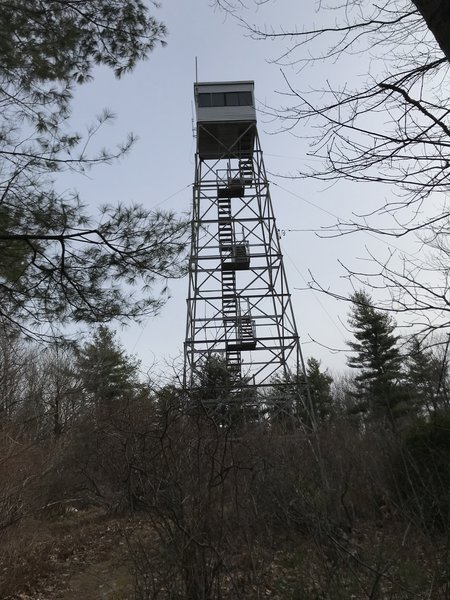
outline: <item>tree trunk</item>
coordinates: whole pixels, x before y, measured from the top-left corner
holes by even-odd
[[[424,19],[429,29],[435,38],[446,57],[450,62],[450,4],[449,0],[411,0],[419,11]]]

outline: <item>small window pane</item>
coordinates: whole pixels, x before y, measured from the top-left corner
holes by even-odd
[[[248,91],[242,91],[238,93],[239,95],[239,105],[242,106],[252,106],[252,93]]]
[[[237,92],[229,92],[225,94],[226,107],[227,106],[238,106],[239,104],[239,93]]]
[[[211,94],[209,93],[199,93],[198,96],[198,106],[201,107],[210,107],[211,105]]]
[[[224,93],[212,93],[212,106],[219,107],[225,106],[225,97]]]

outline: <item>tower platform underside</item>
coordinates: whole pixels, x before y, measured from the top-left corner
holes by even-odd
[[[255,138],[256,127],[254,122],[229,121],[227,122],[218,122],[199,124],[197,130],[197,139],[198,153],[200,160],[216,160],[219,155],[222,159],[233,158],[251,158],[253,153]]]

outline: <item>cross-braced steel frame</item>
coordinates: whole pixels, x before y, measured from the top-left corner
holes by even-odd
[[[305,371],[279,240],[262,153],[255,122],[239,135],[245,144],[237,140],[218,157],[208,158],[196,153],[195,178],[193,193],[192,235],[189,268],[189,287],[187,303],[187,321],[185,345],[185,385],[188,390],[195,385],[196,373],[203,368],[206,360],[215,354],[222,357],[230,374],[235,376],[237,387],[244,381],[258,389],[273,385],[274,377],[285,381],[293,376],[297,382],[304,378]],[[253,148],[247,147],[250,138]]]

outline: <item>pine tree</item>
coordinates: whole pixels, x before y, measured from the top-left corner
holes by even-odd
[[[307,367],[306,372],[312,406],[317,420],[320,423],[326,422],[329,418],[332,412],[333,397],[331,390],[331,386],[333,379],[329,374],[327,370],[321,371],[321,365],[320,361],[310,356],[307,360]]]
[[[441,360],[431,349],[426,349],[423,343],[418,336],[414,336],[410,341],[406,365],[406,379],[411,395],[414,399],[418,413],[428,413],[428,415],[436,414],[441,406],[445,403],[445,384],[448,368],[445,360]]]
[[[61,193],[54,186],[55,177],[62,171],[83,172],[96,164],[107,163],[124,154],[132,146],[132,135],[118,149],[91,154],[89,142],[98,127],[112,118],[107,111],[89,128],[86,136],[70,130],[68,119],[75,86],[90,79],[95,65],[108,66],[119,76],[131,69],[158,44],[164,42],[165,28],[149,13],[149,5],[139,0],[96,0],[76,2],[65,1],[12,0],[0,6],[0,101],[2,110],[0,116],[0,317],[27,331],[31,327],[35,334],[43,324],[65,325],[69,322],[105,322],[113,318],[124,321],[158,311],[165,296],[166,278],[182,274],[183,268],[178,258],[184,247],[183,232],[186,226],[169,213],[153,212],[138,206],[105,206],[97,217],[91,216],[76,193]],[[162,281],[160,289],[154,290],[158,281]]]
[[[369,418],[397,430],[397,420],[406,410],[405,388],[402,383],[402,358],[398,345],[399,337],[395,335],[396,324],[389,315],[373,307],[371,298],[365,291],[357,291],[352,297],[353,307],[349,316],[349,323],[354,335],[355,341],[349,341],[348,344],[353,354],[347,358],[347,365],[359,371],[355,379],[356,384],[355,395],[358,399],[358,410]]]
[[[139,375],[139,362],[125,352],[117,340],[114,333],[101,325],[95,332],[91,340],[83,345],[78,351],[77,364],[85,399],[85,419],[78,431],[79,446],[76,470],[82,474],[94,494],[100,494],[103,500],[118,509],[126,507],[132,512],[142,496],[141,474],[145,473],[145,459],[148,455],[149,434],[155,417],[153,397],[148,386],[141,383]]]
[[[2,57],[1,72],[17,75],[16,85],[29,87],[35,83],[49,81],[55,82],[80,83],[89,79],[95,64],[102,64],[112,68],[117,76],[133,68],[139,60],[143,60],[158,43],[164,43],[167,28],[149,12],[148,4],[140,0],[94,0],[73,2],[69,0],[10,0],[1,4],[0,17],[0,49]]]
[[[238,377],[229,370],[224,359],[219,355],[210,355],[203,363],[202,368],[198,370],[191,396],[191,402],[194,408],[207,415],[222,426],[236,426],[244,421],[248,422],[256,419],[258,415],[255,408],[254,390],[247,387],[245,378]]]
[[[95,332],[91,340],[83,345],[78,351],[77,364],[83,388],[98,418],[108,417],[127,405],[135,398],[141,387],[138,376],[139,362],[132,357],[127,355],[115,338],[114,333],[104,326],[100,326]]]
[[[314,429],[318,423],[318,416],[316,413],[313,398],[304,376],[300,374],[287,373],[280,375],[276,375],[271,381],[271,386],[266,393],[265,402],[267,409],[267,413],[272,423],[275,423],[289,429],[301,426],[310,429]],[[318,389],[322,387],[318,380],[319,376],[316,381],[320,385],[315,389],[316,395],[316,401],[321,395]],[[311,370],[315,370],[313,364]]]

